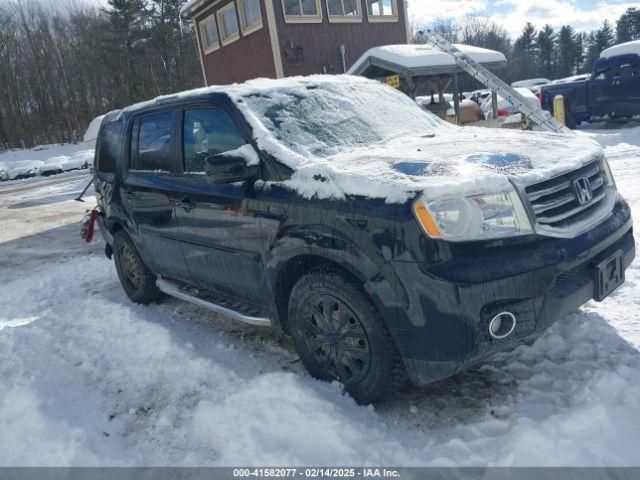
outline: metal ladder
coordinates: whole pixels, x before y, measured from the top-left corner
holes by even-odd
[[[453,57],[457,65],[477,80],[502,97],[514,105],[517,109],[528,117],[535,123],[542,128],[549,131],[559,133],[573,133],[569,128],[559,122],[548,112],[539,107],[532,107],[520,93],[473,59],[443,38],[439,35],[432,32],[426,32],[426,40],[431,44]]]

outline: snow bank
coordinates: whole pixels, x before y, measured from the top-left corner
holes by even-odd
[[[0,154],[0,170],[7,172],[9,180],[40,175],[48,175],[54,173],[86,168],[93,163],[94,149],[88,149],[82,144],[61,144],[59,145],[46,145],[24,150],[11,150]]]
[[[600,58],[609,58],[615,56],[631,54],[635,54],[640,56],[640,39],[632,41],[613,46],[604,50],[600,55]]]
[[[376,58],[407,69],[431,67],[456,67],[455,59],[450,55],[433,46],[428,45],[424,45],[402,44],[404,45],[390,45],[371,48],[360,57],[348,71],[349,74],[359,71],[360,67],[367,62],[369,58]],[[455,46],[474,60],[480,63],[487,63],[506,62],[506,57],[500,52],[473,46],[456,44]]]

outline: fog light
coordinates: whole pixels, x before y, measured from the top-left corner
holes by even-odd
[[[516,317],[510,312],[502,312],[493,317],[489,324],[489,332],[491,336],[496,339],[504,339],[513,333],[516,325]]]

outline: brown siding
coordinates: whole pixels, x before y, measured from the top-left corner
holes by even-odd
[[[341,44],[346,47],[346,63],[347,69],[368,49],[377,46],[392,44],[404,44],[407,40],[404,0],[397,0],[398,10],[398,22],[369,22],[365,9],[365,0],[360,0],[363,17],[360,23],[330,23],[327,14],[326,0],[320,0],[323,13],[323,23],[287,24],[284,20],[281,0],[262,0],[263,28],[209,54],[203,56],[203,65],[209,85],[239,82],[258,77],[266,77],[275,78],[276,74],[268,27],[264,2],[273,1],[283,66],[285,76],[314,74],[315,73],[342,73],[343,69],[340,51]],[[225,0],[203,12],[215,0],[211,0],[197,14],[195,18],[197,23],[233,0]]]
[[[398,0],[398,22],[368,22],[364,0],[360,0],[363,16],[361,23],[329,23],[326,4],[326,0],[321,0],[323,15],[323,23],[287,24],[284,20],[281,0],[274,0],[276,22],[278,30],[284,71],[285,76],[306,75],[317,73],[343,73],[340,45],[346,46],[346,62],[347,70],[365,52],[371,47],[393,44],[407,44],[404,1]]]
[[[270,42],[267,20],[264,7],[262,4],[263,28],[250,34],[245,37],[241,35],[240,39],[215,51],[203,56],[203,64],[208,85],[220,85],[243,81],[254,78],[263,77],[276,78],[273,55]],[[197,23],[226,5],[232,0],[219,2],[219,4],[196,17]]]

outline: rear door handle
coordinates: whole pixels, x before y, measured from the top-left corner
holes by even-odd
[[[127,200],[131,201],[135,199],[135,195],[134,193],[129,191],[125,191],[125,196]]]

